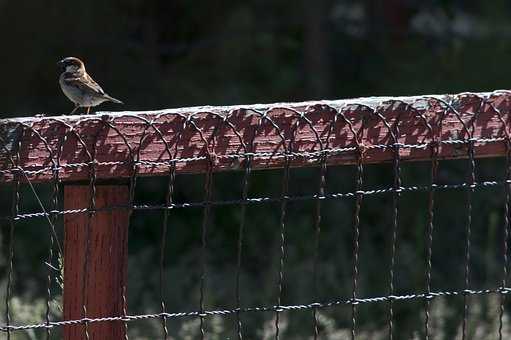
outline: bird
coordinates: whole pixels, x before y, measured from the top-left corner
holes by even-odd
[[[79,58],[73,57],[66,57],[58,62],[57,64],[61,69],[62,73],[60,74],[59,81],[60,87],[67,98],[75,104],[75,106],[70,115],[74,113],[81,107],[86,107],[86,113],[89,114],[91,107],[108,101],[119,104],[123,104],[123,102],[107,94],[89,75],[86,71],[84,63]]]

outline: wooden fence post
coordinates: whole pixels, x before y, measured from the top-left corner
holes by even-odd
[[[97,211],[88,224],[89,213],[68,214],[64,215],[65,236],[64,253],[64,320],[82,319],[83,315],[83,304],[85,300],[88,318],[95,318],[111,316],[123,316],[123,289],[126,285],[128,225],[130,213],[128,209],[118,209],[107,211]],[[129,201],[129,190],[127,185],[96,185],[96,208],[110,206],[127,205]],[[124,339],[125,329],[122,320],[111,322],[93,322],[88,325],[89,338],[96,340]],[[64,210],[87,208],[89,204],[90,194],[89,185],[65,185],[64,190]],[[85,339],[85,324],[65,326],[64,331],[64,340]],[[87,226],[90,230],[89,239],[89,255],[86,269],[84,274],[84,263],[86,251]],[[84,275],[86,275],[86,287],[83,291]]]

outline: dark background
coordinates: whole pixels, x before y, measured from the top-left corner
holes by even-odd
[[[94,78],[112,95],[123,99],[126,110],[147,110],[203,104],[227,104],[300,100],[326,98],[330,99],[372,95],[401,95],[506,88],[510,70],[506,66],[510,49],[509,5],[503,0],[481,1],[346,0],[290,1],[211,1],[191,4],[185,1],[89,1],[80,3],[62,1],[40,2],[2,0],[0,4],[0,26],[2,34],[1,72],[2,116],[30,115],[34,113],[59,114],[68,112],[71,107],[58,88],[56,62],[66,56],[76,56],[83,59]],[[120,110],[118,106],[102,106],[101,110]]]
[[[383,95],[407,95],[495,90],[509,87],[511,42],[511,4],[504,0],[482,1],[441,0],[435,1],[394,0],[236,1],[56,1],[0,0],[0,118],[39,114],[54,115],[70,113],[72,105],[59,90],[56,62],[67,55],[83,58],[90,74],[109,94],[124,101],[125,105],[104,104],[96,110],[148,110],[197,105],[242,104]],[[335,200],[324,203],[320,259],[320,298],[313,298],[311,278],[314,201],[290,204],[284,304],[296,304],[350,297],[353,200]],[[242,277],[242,300],[246,306],[276,304],[276,276],[279,254],[279,205],[249,207]],[[44,314],[46,281],[47,227],[43,219],[17,223],[13,296],[14,320],[20,323],[39,322]],[[197,309],[201,209],[182,209],[171,213],[166,272],[168,286],[165,293],[169,312]],[[130,231],[129,296],[130,314],[159,312],[158,261],[162,212],[134,213]],[[466,212],[465,191],[438,193],[433,261],[433,290],[462,290]],[[500,187],[477,192],[474,196],[474,220],[472,254],[472,285],[477,288],[495,288],[501,281],[504,190]],[[387,295],[392,203],[390,194],[365,199],[362,214],[360,297]],[[237,230],[240,217],[239,206],[214,209],[210,231],[206,308],[213,310],[233,307]],[[396,292],[404,294],[424,291],[425,243],[427,193],[404,194],[401,203]],[[448,340],[458,334],[462,313],[462,298],[436,299],[433,306],[435,338]],[[496,334],[498,323],[498,297],[472,298],[470,334]],[[396,337],[402,339],[423,336],[423,302],[396,303]],[[378,339],[386,336],[386,304],[374,304],[359,307],[360,339]],[[351,308],[344,307],[325,310],[321,315],[321,335],[329,339],[346,339],[350,326]],[[285,339],[308,339],[313,332],[310,311],[285,313]],[[279,170],[254,173],[249,196],[279,196],[282,174]],[[176,202],[200,201],[203,197],[203,176],[177,176]],[[215,199],[240,198],[242,172],[214,175]],[[165,179],[140,179],[135,200],[141,203],[163,203],[165,198]],[[244,316],[247,339],[272,338],[272,313]],[[354,170],[350,167],[331,167],[327,177],[327,192],[344,192],[354,189]],[[291,193],[308,194],[317,192],[318,169],[292,170]],[[365,168],[365,188],[386,187],[392,184],[392,170],[389,164]],[[467,161],[445,161],[440,164],[440,180],[445,183],[461,183],[467,178]],[[225,339],[234,335],[235,324],[232,318],[208,318],[207,330],[211,339]],[[429,163],[403,165],[403,185],[429,183]],[[501,179],[504,175],[504,160],[477,161],[477,180]],[[197,320],[180,319],[168,323],[171,334],[179,339],[197,338]],[[154,339],[160,332],[158,320],[130,323],[131,339]],[[8,224],[2,222],[1,290],[5,295]],[[22,211],[39,211],[29,188],[22,189]],[[11,187],[0,187],[3,214],[9,209]],[[35,188],[48,205],[50,188],[42,184]],[[54,285],[52,313],[58,315],[59,288]],[[18,333],[18,339],[33,339],[38,333]]]

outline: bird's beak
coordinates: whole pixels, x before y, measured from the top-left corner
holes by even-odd
[[[64,69],[64,65],[63,60],[61,60],[56,63],[58,64],[56,64],[58,68],[62,70]]]

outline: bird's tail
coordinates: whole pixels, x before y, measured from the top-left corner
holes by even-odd
[[[124,104],[123,102],[119,100],[108,95],[105,95],[105,99],[106,98],[110,101],[114,103],[120,104]]]

